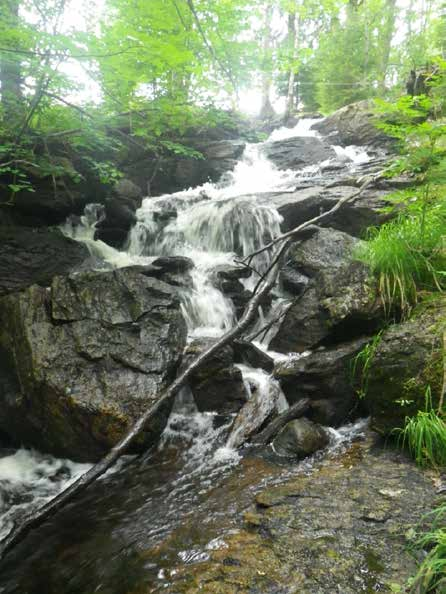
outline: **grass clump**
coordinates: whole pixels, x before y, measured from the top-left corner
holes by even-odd
[[[399,437],[400,446],[407,448],[415,460],[417,464],[423,467],[429,466],[440,467],[446,466],[446,425],[442,410],[436,411],[432,406],[431,391],[429,385],[426,390],[425,399],[426,403],[424,411],[418,411],[416,415],[412,417],[406,417],[404,428],[395,430]]]
[[[378,279],[379,292],[388,311],[397,306],[405,316],[417,301],[419,291],[435,291],[442,290],[445,282],[446,258],[445,232],[446,226],[446,203],[440,203],[424,212],[407,210],[396,218],[377,229],[370,229],[368,237],[368,241],[362,244],[358,252],[358,257],[369,265],[371,271]]]
[[[415,576],[410,580],[409,587],[410,594],[427,594],[436,592],[442,594],[446,593],[446,530],[445,526],[446,510],[446,502],[443,502],[439,507],[429,514],[424,517],[432,522],[429,530],[418,538],[414,545],[415,551],[423,551],[427,554],[422,561]]]

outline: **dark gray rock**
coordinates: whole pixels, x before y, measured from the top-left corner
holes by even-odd
[[[376,295],[376,284],[365,265],[354,260],[355,249],[360,243],[358,239],[335,229],[312,226],[313,233],[309,239],[293,243],[287,253],[285,273],[291,270],[298,274],[311,279],[294,301],[279,324],[278,332],[271,342],[271,348],[280,352],[301,352],[323,344],[343,341],[373,332],[383,315],[382,307]]]
[[[325,425],[338,426],[350,419],[358,412],[359,399],[354,386],[353,369],[353,361],[355,357],[368,341],[365,337],[352,342],[339,345],[335,347],[316,351],[308,356],[288,360],[275,364],[274,377],[279,380],[283,391],[289,403],[292,404],[305,398],[309,398],[312,413],[310,417]]]
[[[293,295],[296,296],[302,295],[306,288],[309,282],[309,278],[295,270],[292,266],[286,265],[281,269],[279,278],[282,288]]]
[[[152,263],[152,265],[160,269],[163,273],[166,272],[177,274],[185,273],[194,268],[194,264],[193,260],[187,257],[179,256],[164,256],[155,259]]]
[[[16,386],[3,390],[0,396],[0,428],[24,444],[77,460],[97,460],[122,438],[140,415],[155,402],[174,378],[186,340],[186,326],[175,291],[167,284],[140,274],[134,268],[107,272],[88,272],[54,279],[50,291],[34,285],[20,294],[12,294],[1,299],[0,314],[2,330],[0,344]],[[158,439],[166,423],[171,406],[163,406],[149,424],[138,446],[146,447]]]
[[[118,180],[114,188],[114,191],[117,197],[124,201],[129,201],[133,203],[136,208],[140,207],[143,195],[141,188],[132,181],[126,178],[121,178],[123,179]]]
[[[359,189],[353,185],[337,185],[333,187],[327,187],[320,185],[300,189],[293,192],[267,193],[258,196],[260,202],[275,207],[284,219],[281,225],[282,232],[286,232],[330,209],[341,199],[352,195]],[[390,204],[386,198],[387,190],[371,187],[366,190],[354,201],[345,203],[337,212],[324,222],[322,226],[329,226],[361,238],[370,226],[377,226],[390,219],[392,215],[381,210]]]
[[[233,345],[234,355],[234,361],[237,363],[241,363],[257,369],[259,368],[271,373],[274,368],[274,360],[253,344],[249,342],[241,340],[236,340]]]
[[[182,187],[193,187],[201,184],[209,180],[216,181],[226,172],[233,170],[238,160],[242,155],[246,145],[245,142],[238,140],[223,140],[219,141],[212,141],[204,143],[198,143],[195,148],[203,154],[204,159],[185,158],[178,161],[174,171],[174,176],[178,185]]]
[[[323,271],[316,275],[302,296],[295,299],[280,322],[276,336],[271,340],[270,349],[280,352],[301,352],[323,345],[334,344],[374,332],[385,317],[381,300],[377,297],[376,281],[372,279],[366,267],[361,262],[349,262],[337,269]]]
[[[248,399],[248,395],[245,387],[240,369],[234,365],[234,353],[231,346],[227,346],[214,355],[210,361],[192,376],[189,383],[197,406],[201,412],[208,411],[217,412],[224,415],[238,412]],[[215,342],[215,339],[200,338],[194,340],[186,346],[183,365],[187,365],[196,357]]]
[[[375,125],[377,120],[374,113],[372,100],[364,100],[346,106],[338,110],[320,122],[316,123],[311,127],[325,136],[329,136],[330,142],[344,146],[351,145],[376,145],[380,146],[387,142],[389,144],[389,138],[380,130]]]
[[[360,243],[358,239],[346,233],[330,228],[314,227],[314,232],[312,236],[305,241],[298,241],[292,244],[287,254],[287,265],[296,271],[307,277],[313,278],[319,273],[325,271],[329,272],[345,266],[346,262],[351,259],[355,249]]]
[[[289,422],[279,433],[273,441],[273,447],[275,452],[282,456],[300,459],[304,458],[323,448],[328,444],[329,440],[327,432],[320,426],[305,418],[300,418]]]
[[[243,278],[249,278],[253,272],[250,268],[241,266],[233,265],[220,265],[213,270],[213,274],[219,279],[226,280],[237,280]]]
[[[60,231],[47,229],[34,229],[14,227],[0,227],[0,295],[21,290],[33,284],[48,286],[55,275],[67,274],[90,256],[86,247],[80,243],[66,237]]]
[[[265,143],[263,149],[266,156],[280,169],[300,169],[307,166],[320,163],[325,160],[337,157],[333,148],[320,139],[312,137],[295,137],[289,139]]]

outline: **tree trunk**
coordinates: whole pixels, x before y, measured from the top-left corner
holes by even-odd
[[[298,37],[297,16],[295,12],[290,12],[288,16],[288,40],[290,52],[290,66],[288,80],[288,87],[286,107],[285,115],[285,119],[289,118],[292,114],[296,105],[297,105],[296,100],[295,84],[296,80],[296,67],[295,63],[297,58],[298,44]]]
[[[272,67],[271,63],[272,39],[271,21],[273,14],[273,6],[272,2],[268,2],[265,11],[263,33],[263,49],[262,72],[262,81],[261,85],[262,99],[261,109],[259,114],[261,119],[267,119],[273,117],[275,113],[271,103],[270,95],[272,82]]]
[[[380,47],[381,45],[381,51],[380,78],[378,82],[381,94],[384,94],[386,90],[386,79],[389,61],[390,52],[396,17],[396,0],[387,0],[385,10],[385,16],[384,25],[382,31]]]
[[[0,55],[0,73],[1,95],[1,102],[4,120],[10,124],[20,115],[20,105],[22,100],[21,77],[21,64],[19,54],[13,52],[15,47],[8,43],[8,33],[17,29],[19,24],[19,0],[3,0],[2,5],[4,12],[2,15],[4,35],[0,36],[6,38],[6,49],[10,45],[12,51],[3,51]]]

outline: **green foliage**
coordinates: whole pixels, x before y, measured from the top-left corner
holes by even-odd
[[[371,367],[376,351],[381,341],[383,330],[381,330],[378,334],[374,336],[372,340],[364,346],[362,350],[355,356],[352,362],[351,373],[353,383],[356,384],[359,378],[359,386],[357,389],[357,394],[359,398],[364,398],[367,394]]]
[[[442,411],[435,411],[432,406],[432,399],[430,386],[427,386],[425,396],[425,411],[420,411],[413,417],[406,417],[404,428],[394,430],[398,436],[401,447],[408,449],[418,465],[425,466],[441,467],[446,466],[446,425]]]
[[[429,529],[419,535],[412,547],[413,552],[417,553],[421,552],[425,555],[421,563],[415,576],[410,579],[408,587],[411,594],[427,594],[436,592],[443,593],[446,586],[446,530],[444,526],[446,515],[446,503],[443,502],[432,512],[424,516],[423,521],[430,524]]]
[[[444,231],[446,224],[446,201],[442,200],[439,204],[426,210],[420,210],[409,208],[395,219],[377,228],[373,228],[369,231],[367,241],[357,250],[357,257],[369,265],[371,270],[378,278],[380,294],[389,313],[396,305],[405,316],[417,301],[419,291],[433,291],[441,289],[444,284],[443,272],[446,268],[446,247],[444,243]]]
[[[382,297],[389,310],[396,304],[405,315],[417,300],[419,291],[434,291],[444,289],[446,262],[446,248],[444,236],[446,220],[446,125],[442,118],[433,120],[432,116],[442,112],[443,95],[438,101],[435,92],[444,85],[445,74],[444,63],[439,63],[438,74],[431,83],[433,96],[402,97],[393,103],[377,101],[377,112],[382,118],[379,127],[398,140],[401,155],[396,158],[389,169],[389,175],[407,174],[413,181],[415,186],[387,197],[395,206],[396,218],[377,229],[370,230],[367,243],[359,249],[358,257],[370,265],[372,271],[379,279],[379,286]]]

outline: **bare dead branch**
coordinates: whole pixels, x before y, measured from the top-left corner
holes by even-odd
[[[314,217],[291,230],[277,237],[269,243],[248,255],[245,260],[249,265],[255,256],[270,250],[277,244],[287,239],[295,237],[304,229],[311,225],[318,223],[328,218],[342,207],[345,203],[353,201],[361,195],[370,185],[378,180],[382,176],[383,172],[380,172],[375,175],[369,177],[365,180],[357,191],[350,195],[342,198],[330,209],[319,215]]]

